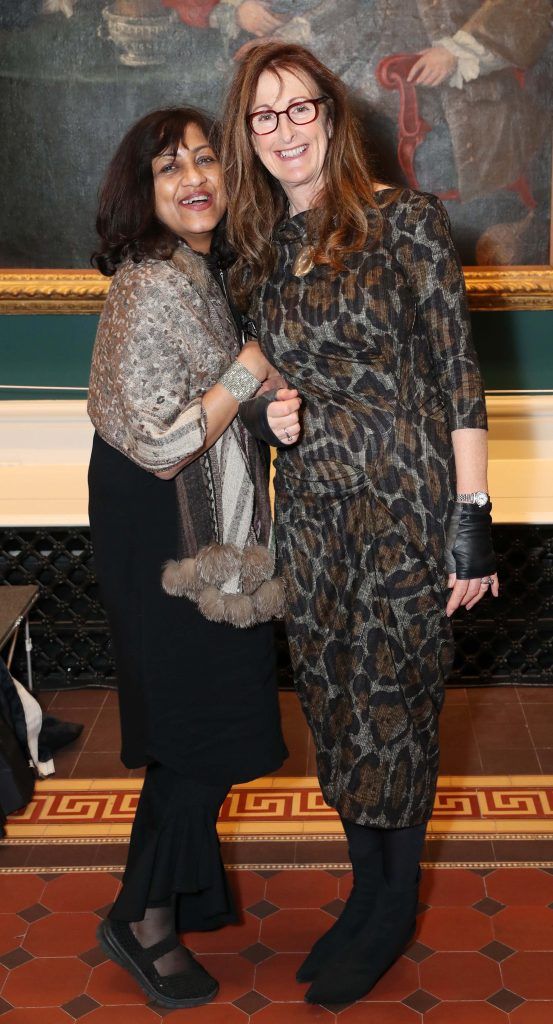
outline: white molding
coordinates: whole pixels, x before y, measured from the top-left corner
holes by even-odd
[[[86,402],[81,400],[0,401],[0,525],[31,526],[78,526],[87,524],[87,470],[93,430],[86,414]],[[553,523],[553,393],[515,393],[487,395],[489,419],[489,483],[494,505],[494,521],[504,523]]]
[[[86,400],[22,400],[0,402],[0,526],[79,526],[88,524],[87,471],[94,429],[86,415]]]
[[[494,522],[553,523],[553,393],[525,393],[495,394],[486,395],[489,420],[489,485],[494,507]]]

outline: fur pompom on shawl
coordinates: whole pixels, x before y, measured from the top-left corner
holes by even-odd
[[[95,344],[90,382],[88,412],[100,436],[149,472],[163,471],[187,456],[192,459],[169,486],[175,486],[179,521],[179,546],[174,559],[161,569],[163,587],[168,594],[193,600],[206,618],[244,628],[283,614],[283,581],[274,577],[274,545],[268,486],[268,450],[247,432],[238,416],[209,450],[201,453],[207,428],[202,402],[203,394],[216,383],[240,351],[240,340],[223,291],[203,258],[182,243],[169,261],[148,259],[139,264],[125,263],[116,273],[104,307]]]

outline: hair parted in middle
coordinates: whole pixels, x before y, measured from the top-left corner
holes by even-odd
[[[308,232],[314,248],[314,263],[329,265],[335,272],[344,269],[344,257],[350,252],[361,250],[372,235],[376,242],[381,230],[381,212],[377,203],[367,156],[356,118],[351,108],[345,84],[306,48],[295,44],[271,42],[253,47],[247,54],[236,72],[228,93],[224,114],[221,154],[228,198],[227,229],[228,240],[237,257],[229,276],[229,282],[237,303],[244,308],[251,294],[271,273],[274,265],[273,233],[276,226],[286,215],[287,201],[283,188],[268,172],[255,153],[246,116],[251,110],[260,76],[265,71],[272,71],[278,78],[281,71],[289,71],[301,78],[314,80],[317,94],[329,96],[328,109],[333,129],[325,162],[323,183],[317,197],[315,209],[308,216]]]

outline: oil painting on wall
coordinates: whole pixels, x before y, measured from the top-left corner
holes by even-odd
[[[550,264],[551,164],[551,101],[553,73],[553,37],[551,0],[2,0],[0,7],[0,111],[4,129],[0,160],[4,192],[0,215],[0,265],[5,268],[86,268],[93,245],[97,190],[108,160],[124,131],[135,119],[153,108],[187,102],[220,112],[227,82],[246,49],[260,39],[281,39],[304,43],[346,80],[355,100],[380,176],[441,195],[448,209],[464,265]]]

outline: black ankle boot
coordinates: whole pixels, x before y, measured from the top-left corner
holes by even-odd
[[[383,881],[381,852],[379,851],[364,858],[362,863],[355,862],[354,883],[351,892],[339,918],[315,943],[311,951],[296,973],[297,982],[305,982],[314,980],[325,963],[339,952],[350,939],[354,937],[361,928],[369,929],[376,906],[378,893]]]
[[[399,956],[414,934],[418,899],[418,882],[405,891],[395,891],[384,885],[380,892],[373,917],[334,957],[324,963],[316,979],[307,992],[305,998],[309,1003],[328,1004],[350,1003],[360,999],[370,991],[378,980]]]

